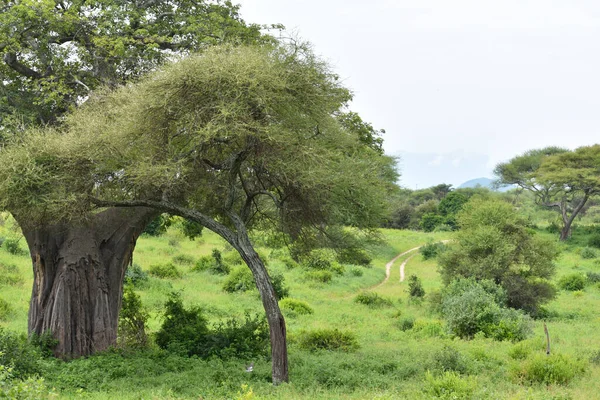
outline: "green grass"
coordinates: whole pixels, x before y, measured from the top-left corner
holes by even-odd
[[[600,368],[587,360],[600,349],[600,286],[591,283],[580,292],[560,291],[558,297],[546,306],[552,316],[547,322],[552,342],[552,352],[585,364],[585,372],[569,380],[568,384],[540,384],[521,377],[516,371],[526,371],[532,362],[541,363],[545,354],[545,340],[542,321],[534,322],[534,335],[520,344],[494,341],[477,337],[469,342],[449,337],[440,317],[430,312],[427,301],[419,303],[409,301],[408,281],[399,282],[399,265],[410,256],[404,276],[414,274],[420,278],[427,295],[442,286],[434,259],[426,260],[417,252],[404,255],[393,264],[389,281],[379,286],[385,276],[385,264],[397,254],[432,240],[450,239],[453,235],[447,232],[427,234],[408,231],[381,230],[386,243],[372,246],[369,250],[374,259],[371,268],[348,267],[342,276],[335,274],[329,284],[305,280],[303,268],[288,269],[280,259],[269,259],[269,269],[284,274],[291,298],[308,303],[314,312],[310,314],[297,313],[286,319],[289,336],[290,383],[274,388],[270,383],[270,362],[257,358],[253,374],[245,373],[244,366],[249,360],[198,360],[151,352],[128,355],[108,354],[68,363],[52,360],[45,376],[48,385],[56,388],[59,398],[120,399],[160,398],[185,399],[211,398],[298,399],[429,399],[441,391],[454,389],[455,398],[493,399],[598,399],[597,383],[600,379]],[[160,279],[153,277],[137,291],[150,313],[149,330],[154,332],[160,327],[162,306],[171,290],[181,291],[184,304],[201,306],[211,323],[249,312],[262,312],[262,305],[255,291],[243,293],[226,293],[221,289],[225,276],[192,271],[193,264],[181,263],[176,266],[184,274],[181,279]],[[209,254],[215,247],[227,255],[225,243],[207,230],[196,242],[187,240],[173,227],[163,237],[140,237],[133,260],[147,272],[150,265],[172,262],[173,257],[184,255],[196,259]],[[14,256],[0,248],[0,263],[15,264],[23,278],[22,285],[0,287],[2,297],[10,302],[13,312],[10,320],[0,322],[0,327],[22,332],[26,331],[28,305],[32,282],[29,256]],[[300,332],[336,329],[354,334],[360,347],[352,352],[302,350],[299,346]],[[600,272],[600,265],[592,259],[582,259],[577,252],[578,245],[568,244],[557,262],[556,282],[563,276],[578,272]],[[370,308],[354,302],[356,295],[367,290],[392,301],[390,307]],[[444,372],[440,355],[449,347],[467,366],[459,371]],[[399,327],[402,319],[414,319],[414,328],[403,331]],[[353,275],[350,268],[360,268],[362,276]],[[271,250],[263,248],[260,254],[269,254]]]

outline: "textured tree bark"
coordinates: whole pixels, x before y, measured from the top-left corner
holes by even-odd
[[[272,381],[275,385],[289,381],[288,370],[288,364],[285,320],[280,310],[277,298],[266,269],[262,261],[251,244],[247,236],[238,239],[236,248],[252,272],[265,310],[270,331],[271,350],[272,360]]]
[[[29,246],[33,265],[34,279],[28,319],[28,331],[39,335],[48,331],[59,341],[54,351],[55,355],[66,359],[89,355],[95,352],[104,350],[116,344],[118,317],[121,305],[123,281],[126,268],[131,260],[136,241],[149,221],[157,215],[157,211],[140,207],[129,209],[111,208],[96,214],[85,224],[74,225],[62,223],[52,225],[34,226],[16,216]]]

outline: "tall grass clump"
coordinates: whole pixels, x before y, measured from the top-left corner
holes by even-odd
[[[448,371],[438,376],[433,375],[429,370],[425,375],[425,380],[426,384],[424,390],[431,398],[447,400],[456,400],[471,399],[477,387],[477,381],[472,377],[463,377],[459,374],[453,371]]]
[[[553,384],[566,385],[571,382],[574,378],[584,373],[586,369],[586,364],[584,361],[575,359],[569,356],[561,354],[552,354],[548,355],[542,354],[538,354],[533,357],[524,361],[519,367],[513,369],[513,374],[517,380],[530,384],[542,384],[549,385]]]
[[[389,307],[393,304],[391,300],[383,297],[378,294],[373,292],[366,291],[359,294],[355,297],[354,302],[360,304],[365,305],[371,308],[376,308]]]
[[[182,274],[176,266],[172,263],[168,263],[164,264],[155,264],[150,266],[148,270],[149,274],[159,278],[166,279],[177,279],[182,277]]]
[[[585,276],[579,273],[572,274],[561,277],[558,283],[559,287],[564,290],[571,291],[576,291],[583,290],[587,284],[587,280]]]
[[[318,329],[316,330],[301,332],[298,339],[299,348],[310,351],[324,350],[350,352],[356,350],[360,347],[355,334],[349,331],[341,331],[337,329]]]

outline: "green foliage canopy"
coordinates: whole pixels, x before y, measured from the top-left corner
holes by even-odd
[[[449,246],[449,250],[439,256],[442,277],[447,283],[459,277],[490,280],[502,286],[507,292],[509,306],[526,310],[531,313],[535,313],[539,305],[552,298],[555,292],[548,280],[554,274],[555,268],[553,262],[559,254],[557,247],[553,242],[536,236],[527,230],[525,222],[512,208],[510,204],[497,200],[484,200],[475,198],[467,203],[457,217],[460,229],[456,237],[456,243]]]
[[[169,0],[165,1],[137,0],[128,2],[112,0],[92,1],[61,1],[13,0],[3,2],[0,8],[0,85],[0,128],[13,129],[24,125],[52,123],[76,104],[82,101],[101,85],[119,85],[136,79],[168,60],[191,51],[199,51],[207,46],[226,42],[253,43],[271,40],[260,33],[260,26],[246,24],[239,15],[239,6],[223,0],[211,1]]]

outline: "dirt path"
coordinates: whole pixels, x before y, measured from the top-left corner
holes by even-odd
[[[399,270],[400,274],[400,282],[403,282],[405,278],[405,267],[409,260],[410,260],[416,255],[412,255],[406,259],[400,266]]]
[[[373,288],[376,288],[383,285],[384,284],[388,281],[391,274],[391,269],[395,261],[401,257],[414,251],[418,250],[421,246],[420,246],[413,248],[406,251],[396,256],[386,264],[386,276],[384,280],[380,283],[374,286]],[[408,260],[407,258],[401,266],[401,273],[403,273],[404,268],[404,266]],[[403,279],[403,274],[401,276],[401,282]],[[409,259],[413,257],[411,255],[411,257]]]

